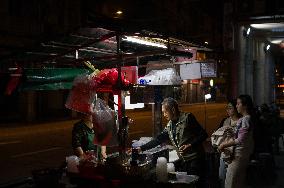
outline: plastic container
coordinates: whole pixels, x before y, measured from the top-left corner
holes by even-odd
[[[180,182],[190,184],[195,182],[198,181],[199,177],[195,175],[178,174],[176,174],[177,178],[177,181]]]
[[[168,174],[170,172],[175,172],[175,168],[174,163],[167,163],[167,170]]]
[[[176,179],[179,181],[186,181],[187,176],[186,178],[187,175],[187,172],[176,172]]]
[[[66,157],[67,167],[67,171],[73,173],[79,173],[78,164],[79,166],[79,158],[77,156],[74,155]]]
[[[157,160],[156,169],[156,173],[157,181],[160,182],[166,183],[168,181],[167,166],[167,159],[164,157],[159,157]]]

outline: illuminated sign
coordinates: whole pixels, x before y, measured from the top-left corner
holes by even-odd
[[[195,84],[199,84],[200,81],[195,79],[191,80],[190,79],[190,83]]]
[[[201,74],[202,78],[211,77],[217,77],[217,68],[216,63],[203,62],[205,63],[201,63]]]

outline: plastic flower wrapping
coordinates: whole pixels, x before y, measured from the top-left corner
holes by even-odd
[[[85,75],[80,75],[75,78],[73,82],[73,86],[70,92],[67,100],[65,105],[66,107],[67,108],[75,111],[84,113],[88,114],[92,114],[93,113],[94,105],[95,98],[97,90],[101,89],[102,88],[110,88],[112,89],[116,87],[118,77],[118,73],[117,69],[113,68],[114,69],[105,69],[99,72],[96,71],[89,75],[83,74]],[[129,81],[125,79],[123,79],[123,74],[122,77],[122,86],[127,86],[129,85]]]
[[[118,144],[117,131],[117,127],[116,125],[114,112],[107,104],[107,102],[99,98],[98,97],[95,103],[92,116],[93,118],[94,132],[95,130],[94,144],[101,145],[114,146]]]
[[[145,85],[180,85],[181,83],[181,79],[174,68],[166,68],[168,69],[157,70],[153,70],[143,77],[140,77],[138,80],[138,84]]]
[[[65,105],[69,109],[79,112],[92,115],[93,116],[93,120],[95,135],[94,144],[101,145],[113,146],[118,144],[117,133],[117,129],[114,112],[107,104],[108,103],[102,100],[103,99],[96,98],[96,92],[103,88],[111,88],[113,93],[117,85],[118,73],[117,69],[113,68],[114,69],[106,69],[101,71],[97,73],[95,72],[89,75],[80,75],[75,78],[73,82],[73,86],[70,92]],[[129,80],[123,79],[123,75],[121,75],[122,83],[122,87],[129,86]]]
[[[92,114],[93,110],[93,103],[95,99],[96,94],[91,85],[91,80],[93,79],[94,75],[88,75],[84,74],[86,75],[80,75],[75,78],[73,82],[73,86],[69,93],[69,95],[65,104],[65,107],[72,110],[79,112],[88,114]]]

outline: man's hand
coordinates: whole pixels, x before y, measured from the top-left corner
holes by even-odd
[[[104,152],[101,153],[103,160],[107,158],[107,154]]]
[[[107,157],[106,146],[101,146],[101,150],[102,160],[105,160]]]
[[[184,144],[186,145],[182,145],[179,149],[179,153],[182,155],[187,149],[191,148],[191,144]]]

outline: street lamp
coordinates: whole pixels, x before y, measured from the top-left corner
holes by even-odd
[[[120,15],[124,13],[120,10],[119,10],[115,13],[118,15]]]
[[[205,102],[204,100],[205,104],[205,114],[204,112],[205,116],[205,120],[204,129],[206,130],[207,116],[206,110],[208,110],[206,108],[207,104],[207,100],[211,98],[211,94],[206,94],[204,98]]]

